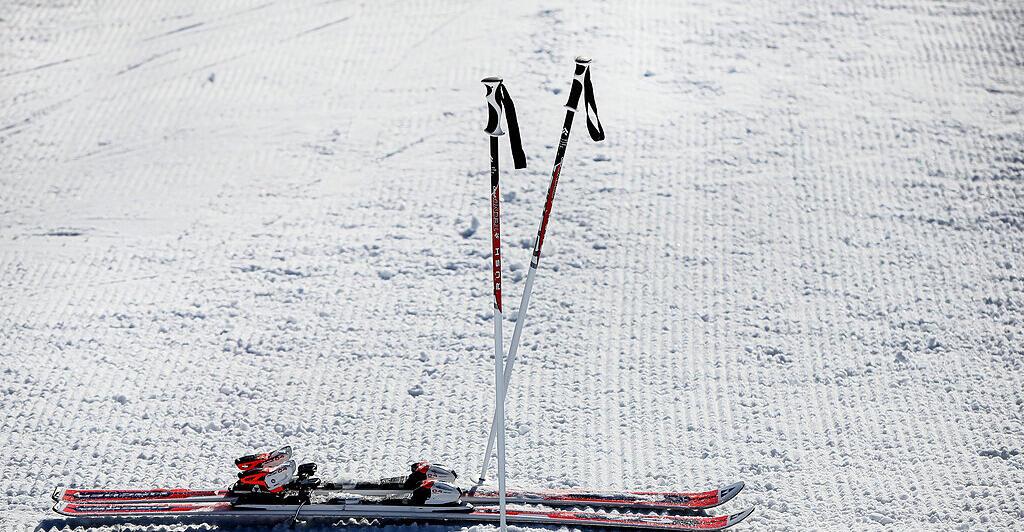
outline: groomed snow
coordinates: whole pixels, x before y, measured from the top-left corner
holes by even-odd
[[[486,137],[482,76],[502,74],[519,111],[530,168],[503,172],[507,308],[515,315],[558,136],[574,55],[592,54],[595,94],[609,140],[595,145],[578,118],[569,146],[509,400],[509,475],[515,485],[702,489],[744,479],[748,488],[721,510],[758,509],[738,530],[1010,530],[1024,518],[1024,12],[1018,2],[703,1],[556,5],[548,2],[175,2],[14,2],[0,12],[0,524],[21,531],[51,519],[49,493],[56,486],[225,485],[233,456],[289,442],[327,477],[397,473],[412,459],[433,459],[475,477],[492,404]]]

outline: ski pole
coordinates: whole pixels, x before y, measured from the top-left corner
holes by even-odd
[[[498,138],[505,133],[501,129],[501,120],[504,113],[508,124],[515,168],[524,168],[526,164],[525,155],[522,149],[514,106],[500,78],[489,77],[482,80],[486,89],[485,97],[488,107],[488,122],[484,131],[489,135],[491,188],[490,192],[492,263],[492,277],[494,300],[495,395],[496,400],[494,420],[502,426],[497,435],[499,495],[499,521],[502,532],[506,530],[506,512],[504,410],[505,385],[503,369],[502,312],[501,283],[500,207]]]
[[[517,354],[518,347],[528,309],[533,283],[538,267],[543,243],[563,160],[575,113],[579,111],[579,104],[582,96],[590,136],[595,141],[601,141],[605,138],[603,128],[598,117],[590,74],[590,59],[580,56],[575,59],[575,69],[571,88],[565,108],[566,112],[560,139],[556,152],[550,183],[539,229],[534,241],[534,249],[512,338],[507,359],[502,372],[501,398],[498,403],[503,403],[511,377]],[[504,433],[504,409],[502,409],[502,419],[499,421],[496,411],[489,435],[478,485],[485,481],[494,442],[498,433],[499,422]]]

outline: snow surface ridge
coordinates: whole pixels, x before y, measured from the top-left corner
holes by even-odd
[[[374,3],[187,1],[153,3],[11,5],[0,21],[0,405],[0,443],[7,457],[0,471],[0,528],[22,530],[46,523],[53,486],[224,485],[234,456],[288,442],[329,476],[375,477],[427,458],[475,474],[488,427],[491,391],[487,232],[473,228],[487,217],[488,173],[482,76],[501,74],[515,98],[531,167],[503,175],[507,305],[514,316],[548,177],[575,54],[594,56],[593,81],[608,141],[591,143],[578,120],[569,146],[509,400],[509,473],[516,485],[699,488],[745,480],[745,492],[722,511],[758,504],[743,530],[1012,530],[1024,515],[1023,457],[1024,192],[1024,60],[1024,10],[1015,2],[657,2],[573,5],[426,1],[381,9]]]

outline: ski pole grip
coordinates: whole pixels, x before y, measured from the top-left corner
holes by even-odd
[[[576,113],[579,109],[579,102],[584,89],[584,82],[589,70],[591,61],[590,57],[578,56],[575,60],[575,70],[568,100],[564,107]]]
[[[503,108],[498,98],[499,89],[502,83],[502,78],[496,77],[488,77],[481,80],[486,89],[485,99],[488,106],[488,121],[484,131],[489,135],[493,137],[502,136],[504,132],[501,127],[501,120],[503,112]]]

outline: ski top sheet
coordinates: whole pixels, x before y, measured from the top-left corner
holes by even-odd
[[[533,504],[557,507],[580,507],[584,506],[629,509],[662,510],[696,510],[710,508],[723,504],[737,495],[744,487],[742,481],[722,488],[700,492],[614,491],[551,490],[527,490],[511,489],[507,491],[507,502],[513,504]],[[188,502],[232,502],[237,497],[227,489],[213,490],[197,490],[180,488],[162,489],[91,489],[57,488],[53,493],[53,500],[57,502],[78,503],[164,503],[173,501]],[[353,484],[328,484],[324,487],[313,491],[336,491],[367,496],[399,495],[409,492],[396,486],[392,489],[374,489]],[[475,504],[497,504],[497,490],[491,487],[479,487],[464,494],[462,501]]]
[[[124,519],[154,517],[201,521],[240,520],[266,520],[356,518],[378,519],[385,521],[422,522],[493,523],[499,520],[498,507],[419,507],[355,504],[270,504],[236,505],[226,502],[173,502],[149,504],[83,503],[58,501],[53,509],[61,515],[78,518],[115,518]],[[605,527],[681,531],[711,531],[725,529],[743,520],[752,513],[753,507],[731,515],[706,516],[650,515],[641,514],[586,512],[555,510],[529,510],[507,509],[507,522],[517,524],[563,525],[583,527]]]

